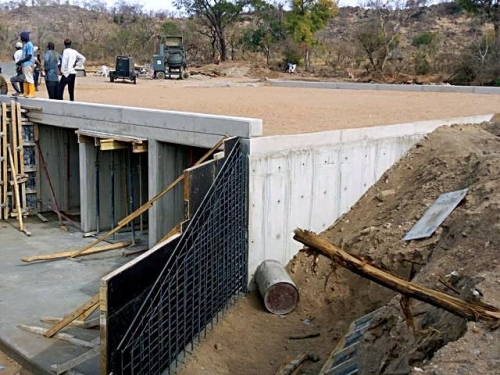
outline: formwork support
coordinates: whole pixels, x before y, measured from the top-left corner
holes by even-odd
[[[183,146],[150,140],[148,140],[148,195],[150,199],[160,192],[169,181],[173,181],[178,176],[183,174],[184,169],[188,167],[189,161],[189,151],[187,147]],[[183,193],[182,186],[180,185],[174,188],[173,192],[165,196],[152,207],[149,210],[148,223],[149,221],[149,242],[150,246],[154,245],[182,220],[184,216],[183,201]]]

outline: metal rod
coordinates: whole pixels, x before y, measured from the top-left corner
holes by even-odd
[[[111,227],[114,228],[115,226],[115,174],[114,155],[114,151],[111,151],[111,171],[110,175],[111,195]],[[113,234],[113,239],[115,239],[115,234]]]
[[[62,215],[60,211],[59,207],[55,194],[54,188],[52,184],[43,153],[40,145],[39,141],[35,141],[36,145],[38,149],[41,163],[46,176],[54,206],[55,206],[53,210],[58,216],[60,226],[61,225],[63,225]],[[47,205],[49,208],[50,210],[50,206]]]
[[[130,212],[134,212],[135,211],[134,202],[134,193],[133,182],[132,159],[132,151],[130,146],[128,149],[128,166],[127,164],[128,170],[128,181],[129,189],[128,187]],[[130,223],[131,224],[132,240],[132,245],[135,245],[135,230],[134,219],[132,219]]]
[[[95,161],[95,179],[96,201],[96,232],[99,233],[100,231],[100,174],[99,166],[100,168],[99,152],[99,148],[95,147],[96,152]]]
[[[142,154],[139,154],[138,174],[139,176],[139,206],[143,206],[142,186]],[[142,237],[143,233],[143,216],[142,213],[139,217],[140,223],[140,234]]]

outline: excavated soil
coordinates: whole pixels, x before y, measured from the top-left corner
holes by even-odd
[[[500,137],[500,124],[486,123],[479,125],[463,125],[439,128],[420,142],[373,186],[352,209],[321,235],[350,252],[405,278],[410,277],[412,268],[418,273],[413,282],[469,300],[474,298],[473,290],[479,291],[484,302],[500,306],[500,264],[498,258],[500,239]],[[180,371],[181,375],[204,374],[273,374],[283,360],[305,350],[321,357],[318,363],[307,361],[301,369],[301,374],[316,374],[340,337],[345,333],[352,320],[382,306],[386,306],[375,319],[362,344],[360,355],[361,374],[500,374],[500,332],[480,323],[471,322],[423,303],[412,301],[410,305],[416,331],[408,327],[400,308],[399,297],[390,291],[336,266],[322,256],[315,259],[300,252],[288,265],[288,271],[300,290],[300,303],[295,311],[283,317],[266,313],[258,296],[254,294],[239,301],[199,346],[190,360]],[[405,242],[402,238],[440,194],[469,187],[467,196],[429,239]],[[290,336],[302,335],[320,332],[320,337],[301,340],[289,340]],[[440,277],[456,291],[452,290],[439,281]]]

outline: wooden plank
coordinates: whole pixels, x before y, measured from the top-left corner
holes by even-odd
[[[290,375],[296,371],[308,357],[309,353],[307,352],[302,352],[294,358],[290,359],[291,358],[287,358],[284,362],[278,369],[275,374],[276,375]]]
[[[53,336],[63,328],[65,327],[82,314],[88,310],[92,308],[97,304],[98,305],[100,301],[99,299],[100,297],[99,292],[88,301],[66,316],[59,322],[49,329],[47,331],[44,335],[49,338]]]
[[[18,171],[21,176],[25,176],[25,164],[24,151],[23,128],[23,124],[22,119],[23,121],[21,110],[21,105],[18,101],[16,104],[16,110],[17,132],[18,139],[19,161],[19,171]],[[27,211],[29,211],[27,206],[26,193],[26,182],[22,182],[20,187],[22,208]]]
[[[99,304],[96,304],[95,306],[89,309],[80,315],[77,319],[78,319],[82,321],[86,321],[87,318],[92,315],[93,312],[95,311],[99,308]]]
[[[129,147],[129,144],[124,142],[113,140],[115,139],[101,139],[100,142],[100,150],[103,151],[126,149]]]
[[[19,192],[19,187],[16,180],[17,176],[17,171],[15,168],[13,160],[12,152],[9,145],[7,145],[10,163],[11,169],[11,175],[13,179],[12,184],[14,190],[14,194],[16,205],[17,212],[18,216],[19,230],[29,236],[32,234],[25,230],[23,220],[23,214],[21,208]]]
[[[132,146],[132,152],[135,153],[140,153],[147,152],[148,150],[148,144],[146,143],[133,143]]]
[[[151,207],[152,207],[153,203],[159,199],[168,192],[174,188],[177,184],[183,180],[184,175],[180,175],[177,179],[156,195],[147,202],[125,218],[114,228],[103,236],[100,237],[90,244],[84,247],[75,253],[75,255],[71,256],[72,258],[77,256],[83,252],[89,249],[104,240],[108,238],[117,232],[131,221],[139,216]],[[227,137],[225,136],[220,140],[201,158],[199,159],[195,165],[198,165],[204,162],[211,155],[223,144]]]
[[[93,328],[99,326],[100,322],[99,321],[99,316],[88,321],[85,321],[81,319],[75,320],[69,324],[71,326],[88,329]],[[63,318],[49,317],[44,317],[39,320],[42,322],[50,324],[55,324],[61,321],[62,319]]]
[[[71,257],[77,251],[66,251],[64,252],[54,253],[34,256],[21,258],[21,261],[26,262],[42,261],[59,259]],[[84,256],[117,249],[129,246],[132,243],[129,241],[123,241],[121,242],[115,243],[97,247],[87,250],[78,256]]]
[[[122,136],[110,133],[83,130],[79,129],[74,132],[79,136],[83,136],[93,138],[108,139],[112,139],[118,141],[137,143],[140,144],[147,141],[147,138],[141,138],[126,136]]]
[[[1,146],[2,154],[2,179],[3,183],[1,187],[2,188],[1,201],[3,205],[2,211],[4,220],[8,220],[8,198],[7,194],[8,186],[7,166],[8,162],[7,149],[7,108],[6,103],[1,103],[1,131],[3,135],[1,140],[2,142]]]
[[[107,283],[105,279],[101,279],[99,292],[100,294],[100,319],[103,323],[100,327],[100,341],[101,345],[100,356],[100,375],[108,375],[107,368],[108,333],[107,328],[107,307],[108,303],[107,296]]]
[[[76,338],[75,336],[67,333],[58,333],[52,337],[69,342],[75,345],[87,348],[94,348],[99,345],[92,342],[90,342]],[[17,327],[23,330],[37,334],[41,335],[46,336],[47,329],[42,327],[23,325],[18,325]]]
[[[75,358],[61,364],[57,365],[51,365],[51,370],[55,372],[57,375],[62,374],[72,369],[82,363],[98,355],[100,348],[97,346],[90,350]]]
[[[15,101],[11,101],[11,122],[10,127],[11,135],[10,139],[11,143],[11,149],[13,154],[14,170],[16,171],[15,176],[19,170],[19,166],[18,151],[17,153],[18,147],[17,127],[16,118],[16,105]],[[16,180],[13,176],[11,180]],[[11,168],[11,174],[13,173]]]

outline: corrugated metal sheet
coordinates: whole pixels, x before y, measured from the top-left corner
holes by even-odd
[[[456,207],[460,203],[467,193],[468,189],[460,190],[442,194],[438,198],[426,211],[420,219],[403,238],[405,240],[412,240],[430,237],[434,232]]]

